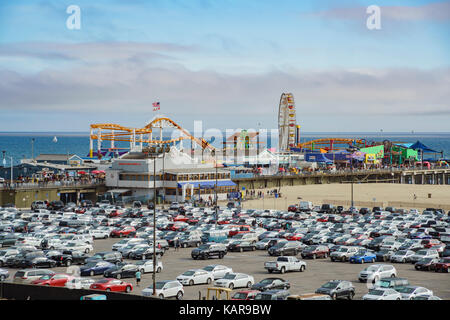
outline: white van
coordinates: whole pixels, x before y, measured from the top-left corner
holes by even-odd
[[[312,203],[313,202],[307,201],[300,201],[298,209],[301,211],[312,211],[313,207],[314,207]]]

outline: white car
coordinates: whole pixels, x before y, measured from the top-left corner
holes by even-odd
[[[397,272],[394,266],[390,265],[382,264],[375,264],[367,267],[360,272],[358,278],[360,282],[370,282],[374,283],[378,281],[378,280],[382,278],[395,277],[397,276]]]
[[[374,289],[371,289],[367,294],[362,297],[363,300],[402,300],[402,297],[400,293],[392,289],[386,288],[378,288]]]
[[[223,277],[228,273],[232,273],[233,272],[232,268],[222,265],[209,265],[202,268],[204,270],[212,273],[214,277],[214,281],[215,280],[219,279]]]
[[[415,254],[415,252],[411,250],[402,250],[395,252],[392,256],[391,254],[390,261],[393,262],[399,262],[404,263],[409,262],[411,257]]]
[[[410,262],[414,263],[425,258],[439,258],[439,254],[438,254],[437,250],[431,249],[425,249],[421,250],[418,250],[414,255],[410,257]]]
[[[177,300],[181,300],[184,294],[183,286],[180,282],[176,281],[168,280],[160,281],[156,282],[156,296],[162,299],[172,297],[176,297]],[[150,286],[142,290],[142,295],[148,297],[153,295],[153,286]]]
[[[245,288],[243,287],[250,288],[254,284],[254,280],[253,276],[241,273],[227,273],[223,278],[219,279],[214,282],[214,285],[218,287],[224,287],[232,289],[237,288]]]
[[[96,229],[92,230],[89,230],[89,234],[95,239],[105,239],[109,238],[110,231],[106,230]]]
[[[96,282],[96,280],[95,279],[89,278],[84,278],[77,277],[70,279],[65,283],[65,287],[71,289],[81,289],[90,290],[91,283],[92,284]]]
[[[142,273],[152,273],[153,271],[153,260],[138,260],[137,262],[133,263],[133,264],[137,266],[141,272]],[[163,266],[162,262],[157,260],[156,263],[156,272],[159,273],[163,270]]]
[[[93,246],[90,244],[85,243],[69,242],[63,243],[65,242],[62,243],[54,246],[56,250],[61,250],[76,251],[81,252],[88,253],[93,250]]]
[[[188,285],[191,286],[197,284],[209,284],[214,280],[214,276],[212,273],[202,269],[191,269],[180,275],[175,279],[184,285]]]
[[[417,296],[422,296],[420,297],[427,296],[433,296],[433,291],[430,290],[426,288],[417,286],[405,286],[397,289],[395,290],[401,294],[403,300],[411,300]]]

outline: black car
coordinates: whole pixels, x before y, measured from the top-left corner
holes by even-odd
[[[47,268],[51,268],[56,267],[56,261],[55,261],[44,256],[37,256],[39,257],[25,259],[20,262],[19,267],[22,268],[29,268],[27,267],[38,268],[43,267]]]
[[[256,249],[256,248],[255,244],[248,241],[234,241],[228,246],[228,250],[231,251],[237,252],[250,251],[255,251]]]
[[[85,263],[96,262],[101,260],[116,264],[122,262],[123,260],[122,255],[120,252],[116,251],[110,251],[106,252],[101,252],[97,253],[91,257],[85,259]]]
[[[227,252],[227,247],[223,244],[218,243],[214,243],[212,244],[204,244],[199,247],[192,250],[191,252],[191,256],[194,260],[199,259],[207,259],[213,257],[217,257],[221,259],[225,256]]]
[[[148,248],[146,247],[140,248],[135,251],[131,252],[129,256],[130,259],[138,260],[147,259],[152,259],[153,257],[153,246],[152,246]],[[163,256],[164,252],[164,250],[162,249],[156,248],[155,252],[157,257],[159,257]]]
[[[179,242],[180,246],[184,248],[189,247],[198,247],[202,242],[201,238],[199,237],[181,237],[179,240]]]
[[[104,273],[104,277],[111,278],[115,278],[119,279],[124,278],[134,278],[138,269],[137,265],[121,263],[111,268],[107,269]]]
[[[291,255],[296,256],[301,250],[297,242],[293,241],[289,241],[285,242],[281,242],[269,248],[268,251],[269,255],[274,256],[284,256]]]
[[[65,206],[63,202],[61,201],[51,201],[48,207],[49,210],[63,210]]]
[[[287,281],[281,278],[266,278],[257,283],[253,284],[251,288],[253,290],[257,290],[262,291],[279,289],[280,290],[286,290],[290,288],[290,283]]]
[[[54,260],[56,262],[57,266],[65,266],[67,267],[73,264],[82,265],[86,263],[86,259],[90,257],[87,254],[75,251],[64,251],[62,252],[58,251],[53,250],[46,252],[46,254],[47,258]]]
[[[266,291],[260,292],[255,295],[254,300],[286,300],[289,295],[290,295],[289,291],[285,290],[268,290]]]
[[[350,281],[336,280],[331,280],[323,285],[315,291],[315,293],[322,294],[326,294],[330,296],[334,300],[341,298],[348,298],[349,300],[353,299],[355,293],[355,289]]]
[[[93,206],[93,204],[91,200],[82,200],[81,203],[81,207],[88,208],[92,208]]]

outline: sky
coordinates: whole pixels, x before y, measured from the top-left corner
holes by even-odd
[[[0,131],[88,131],[90,123],[116,123],[130,127],[141,127],[158,114],[152,110],[152,102],[161,101],[161,113],[190,130],[195,120],[203,120],[203,128],[277,128],[279,99],[283,91],[294,94],[298,122],[304,132],[448,132],[450,120],[450,1],[388,0],[353,1],[345,0],[244,0],[92,0],[0,0]],[[371,14],[366,11],[371,4],[380,7],[380,29],[370,30],[366,24]],[[71,29],[66,26],[74,12],[66,10],[72,5],[80,7],[80,29]]]

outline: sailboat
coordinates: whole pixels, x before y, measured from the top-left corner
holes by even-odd
[[[54,143],[58,143],[56,142],[58,141],[56,136],[54,136],[53,141]]]

